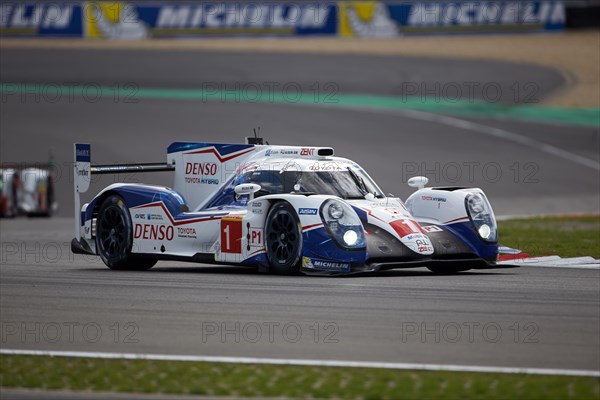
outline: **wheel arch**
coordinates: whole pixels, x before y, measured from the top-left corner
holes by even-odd
[[[179,193],[168,187],[148,185],[132,184],[114,184],[106,188],[95,197],[88,205],[86,211],[86,220],[96,218],[102,204],[107,198],[113,195],[117,195],[121,197],[128,209],[141,205],[158,201],[162,201],[173,217],[181,212],[189,211],[189,208],[183,197]]]
[[[117,190],[111,189],[112,190],[108,190],[101,193],[93,200],[94,202],[92,209],[92,218],[96,218],[100,208],[106,199],[113,195],[117,195],[123,198],[123,197]],[[127,205],[127,202],[123,199],[126,205]]]

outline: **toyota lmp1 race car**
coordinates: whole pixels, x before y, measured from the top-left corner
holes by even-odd
[[[73,253],[99,255],[109,268],[120,270],[142,270],[150,268],[160,259],[217,264],[231,264],[258,267],[258,271],[288,274],[300,272],[315,275],[339,275],[395,268],[426,267],[437,273],[453,273],[470,269],[507,268],[496,264],[498,252],[496,221],[490,204],[481,189],[449,187],[426,188],[427,177],[413,177],[407,183],[417,189],[404,203],[398,198],[387,197],[363,169],[353,161],[335,156],[333,148],[264,145],[261,138],[248,138],[245,144],[174,142],[167,149],[167,163],[108,165],[91,165],[91,148],[89,144],[75,144],[75,236],[71,245]],[[143,184],[116,183],[107,187],[80,208],[80,194],[88,191],[92,174],[122,173],[126,172],[174,171],[174,188]]]

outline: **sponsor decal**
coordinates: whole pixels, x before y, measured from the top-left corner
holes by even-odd
[[[315,152],[315,149],[313,148],[302,148],[300,152],[300,155],[303,156],[313,156]]]
[[[418,246],[427,246],[428,244],[425,240],[421,239],[416,239],[415,242]]]
[[[356,2],[339,2],[339,36],[372,37],[391,37],[415,34],[471,32],[525,31],[564,30],[566,20],[564,1],[555,1],[461,1],[457,2],[441,1],[422,1],[393,3],[372,1]]]
[[[220,236],[221,252],[226,253],[240,254],[242,250],[241,246],[242,234],[242,216],[232,216],[221,219],[221,232]]]
[[[88,144],[77,144],[76,147],[76,161],[79,162],[90,162],[91,160],[91,146]]]
[[[150,37],[151,26],[150,21],[142,19],[140,12],[144,15],[147,11],[147,7],[142,6],[126,2],[89,2],[84,5],[84,13],[85,35],[89,38],[97,38],[126,40],[142,39]]]
[[[299,155],[299,151],[294,149],[282,149],[280,152],[281,155]]]
[[[345,169],[338,163],[336,162],[317,162],[308,168],[312,171],[323,171],[327,172],[332,171],[341,171]]]
[[[185,175],[184,179],[185,183],[190,184],[218,185],[220,182],[220,180],[214,177],[219,173],[219,168],[217,164],[213,162],[195,163],[187,162],[185,166]]]
[[[213,162],[197,163],[191,163],[186,163],[185,174],[188,175],[190,174],[197,175],[215,176],[218,172],[218,168],[217,164]]]
[[[152,33],[163,35],[183,35],[187,36],[211,33],[229,34],[233,33],[272,34],[335,34],[336,9],[334,4],[304,3],[240,3],[228,2],[225,3],[171,4],[159,7]]]
[[[113,1],[99,2],[84,2],[82,6],[76,3],[60,3],[54,8],[71,6],[73,11],[60,19],[46,17],[37,24],[48,25],[55,21],[60,33],[71,31],[79,37],[114,39],[142,39],[152,37],[196,37],[210,35],[276,35],[280,36],[299,35],[335,35],[337,30],[337,8],[335,3],[299,2],[202,2],[195,3],[174,1],[170,2],[156,3]],[[15,20],[16,27],[27,16],[32,15],[30,10],[21,11],[16,7],[6,7],[9,21]],[[39,5],[27,7],[51,8]],[[44,15],[48,11],[39,13]]]
[[[187,238],[196,239],[197,237],[196,229],[192,227],[177,227],[177,234],[179,238]]]
[[[91,170],[91,148],[90,144],[86,144],[76,143],[74,151],[76,161],[75,166],[75,171],[74,175],[77,192],[82,193],[86,192],[89,188],[91,175],[90,168]],[[3,3],[0,7],[4,6]]]
[[[259,201],[255,201],[252,203],[252,207],[255,208],[262,208],[263,204],[263,203]]]
[[[134,219],[146,219],[146,214],[134,214]]]
[[[425,232],[432,233],[439,232],[443,232],[443,229],[437,226],[433,225],[428,225],[430,226],[422,226],[422,228]]]
[[[7,33],[17,35],[28,35],[83,36],[94,38],[119,39],[139,39],[155,36],[194,36],[217,33],[226,34],[266,34],[271,35],[336,34],[336,7],[332,4],[309,3],[305,4],[289,3],[207,3],[196,6],[185,3],[163,5],[122,2],[86,2],[83,8],[78,3],[68,2],[45,4],[40,2],[35,4],[6,3],[2,8],[2,27]]]
[[[163,220],[163,216],[159,214],[147,214],[147,219],[150,220]]]
[[[314,208],[300,208],[298,211],[299,215],[317,215],[318,211],[318,209]]]
[[[402,237],[402,239],[412,241],[417,241],[423,240],[428,241],[427,237],[425,235],[421,234],[411,234],[413,235],[409,235]]]
[[[115,1],[60,1],[56,2],[34,1],[1,2],[0,7],[0,32],[8,36],[53,36],[115,39],[141,39],[153,37],[197,37],[211,35],[287,36],[292,35],[334,35],[360,37],[391,37],[418,34],[471,32],[486,32],[564,30],[566,20],[564,0],[510,1],[485,1],[426,1],[404,2],[363,1],[321,2],[190,2],[177,1],[158,3]]]
[[[263,245],[263,230],[260,228],[256,228],[252,228],[251,227],[247,236],[248,242],[250,246],[255,247],[262,247]]]
[[[396,232],[400,238],[404,238],[410,236],[416,237],[423,236],[421,228],[419,224],[412,220],[408,219],[398,219],[389,223]]]
[[[421,196],[421,199],[424,201],[432,201],[441,202],[445,202],[448,200],[445,198],[441,197],[425,196]]]
[[[415,237],[413,241],[415,246],[416,246],[417,252],[421,253],[422,254],[430,254],[434,252],[434,249],[429,239],[429,238],[424,235],[415,235]],[[411,245],[407,245],[412,249],[413,248]]]
[[[220,181],[218,180],[220,179],[210,178],[212,179],[205,178],[189,177],[185,177],[184,179],[185,183],[192,184],[199,184],[214,185],[218,185]]]
[[[135,224],[134,233],[134,239],[158,240],[160,241],[164,240],[171,241],[174,236],[174,227],[172,226],[159,225],[147,224]]]
[[[75,2],[16,2],[2,2],[0,5],[0,31],[2,35],[19,36],[62,36],[81,37],[83,34],[82,15],[82,8],[80,4]]]
[[[391,16],[389,7],[382,2],[368,1],[366,2],[358,2],[354,5],[353,2],[344,2],[340,3],[339,8],[340,17],[339,22],[339,35],[344,36],[369,37],[393,37],[399,35],[399,29],[397,23]]]
[[[308,257],[303,257],[303,268],[323,270],[334,271],[346,272],[350,270],[350,264],[346,263],[331,261],[310,258]]]

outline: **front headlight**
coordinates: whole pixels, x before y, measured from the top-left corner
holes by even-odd
[[[493,243],[497,242],[498,237],[497,226],[491,206],[483,193],[474,192],[476,193],[470,193],[465,199],[465,206],[470,219],[474,227],[481,239],[487,242]]]
[[[354,210],[346,203],[336,199],[330,199],[323,203],[320,210],[320,216],[329,234],[333,237],[337,244],[344,248],[353,250],[358,249],[363,249],[366,247],[365,243],[364,230],[361,222]]]
[[[328,213],[331,218],[338,220],[344,216],[344,210],[340,203],[336,202],[332,202],[328,207]]]
[[[345,232],[343,236],[343,240],[346,245],[351,247],[356,245],[359,239],[359,236],[356,231],[350,229]]]

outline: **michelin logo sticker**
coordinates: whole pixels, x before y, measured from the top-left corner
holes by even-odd
[[[307,257],[303,257],[303,268],[319,270],[336,271],[346,272],[350,271],[350,264],[324,260],[314,259]]]

